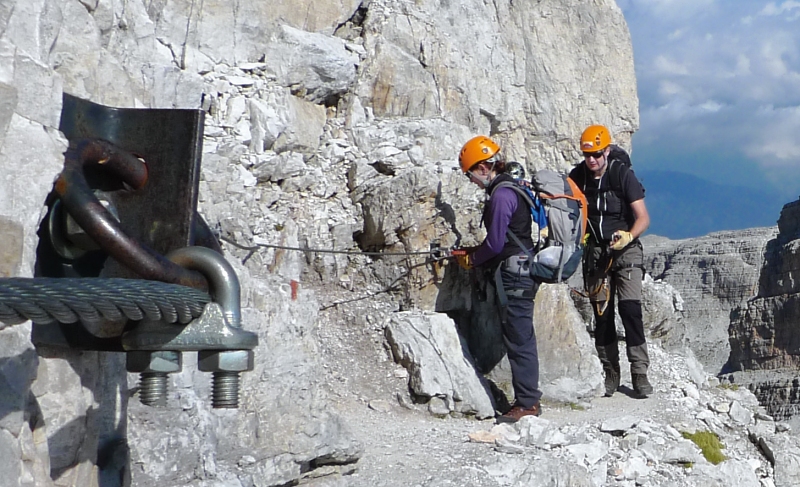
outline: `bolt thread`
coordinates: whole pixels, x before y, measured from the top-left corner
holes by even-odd
[[[166,373],[154,372],[140,373],[140,388],[139,392],[140,400],[143,404],[154,407],[166,407],[167,399],[167,389],[168,385]]]
[[[240,372],[227,372],[219,371],[213,373],[212,390],[212,408],[238,408],[239,396]]]

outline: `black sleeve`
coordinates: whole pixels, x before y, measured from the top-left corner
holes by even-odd
[[[622,178],[622,188],[625,201],[629,204],[633,202],[645,198],[645,189],[635,175],[632,169],[623,171]]]

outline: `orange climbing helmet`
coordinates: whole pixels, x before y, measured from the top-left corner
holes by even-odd
[[[459,159],[460,167],[464,173],[468,172],[472,167],[481,162],[488,160],[500,151],[500,146],[491,139],[485,136],[476,136],[465,143],[460,152]]]
[[[602,125],[592,125],[584,130],[580,140],[580,150],[583,152],[597,152],[603,150],[611,144],[611,137],[607,128]]]

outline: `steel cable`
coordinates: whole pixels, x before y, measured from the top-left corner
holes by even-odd
[[[258,243],[253,245],[243,245],[229,238],[224,237],[220,237],[221,240],[243,250],[247,250],[253,252],[262,249],[291,250],[312,253],[319,253],[372,256],[378,257],[389,256],[432,256],[433,250],[421,251],[405,251],[401,252],[393,251],[362,251],[346,250],[326,249],[303,247],[299,247],[271,244]],[[445,252],[445,249],[440,250]]]
[[[72,323],[79,321],[90,324],[97,324],[104,320],[117,321],[122,319],[135,320],[147,319],[184,324],[201,315],[204,307],[211,299],[207,293],[190,287],[148,280],[112,278],[1,278],[0,283],[0,321],[9,324],[18,324],[28,320],[41,324],[57,322]]]

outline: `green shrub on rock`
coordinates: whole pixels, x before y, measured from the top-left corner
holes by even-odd
[[[725,448],[715,433],[708,431],[699,431],[694,433],[682,432],[683,437],[692,441],[700,448],[704,457],[711,463],[715,465],[720,463],[726,459],[721,450]]]

